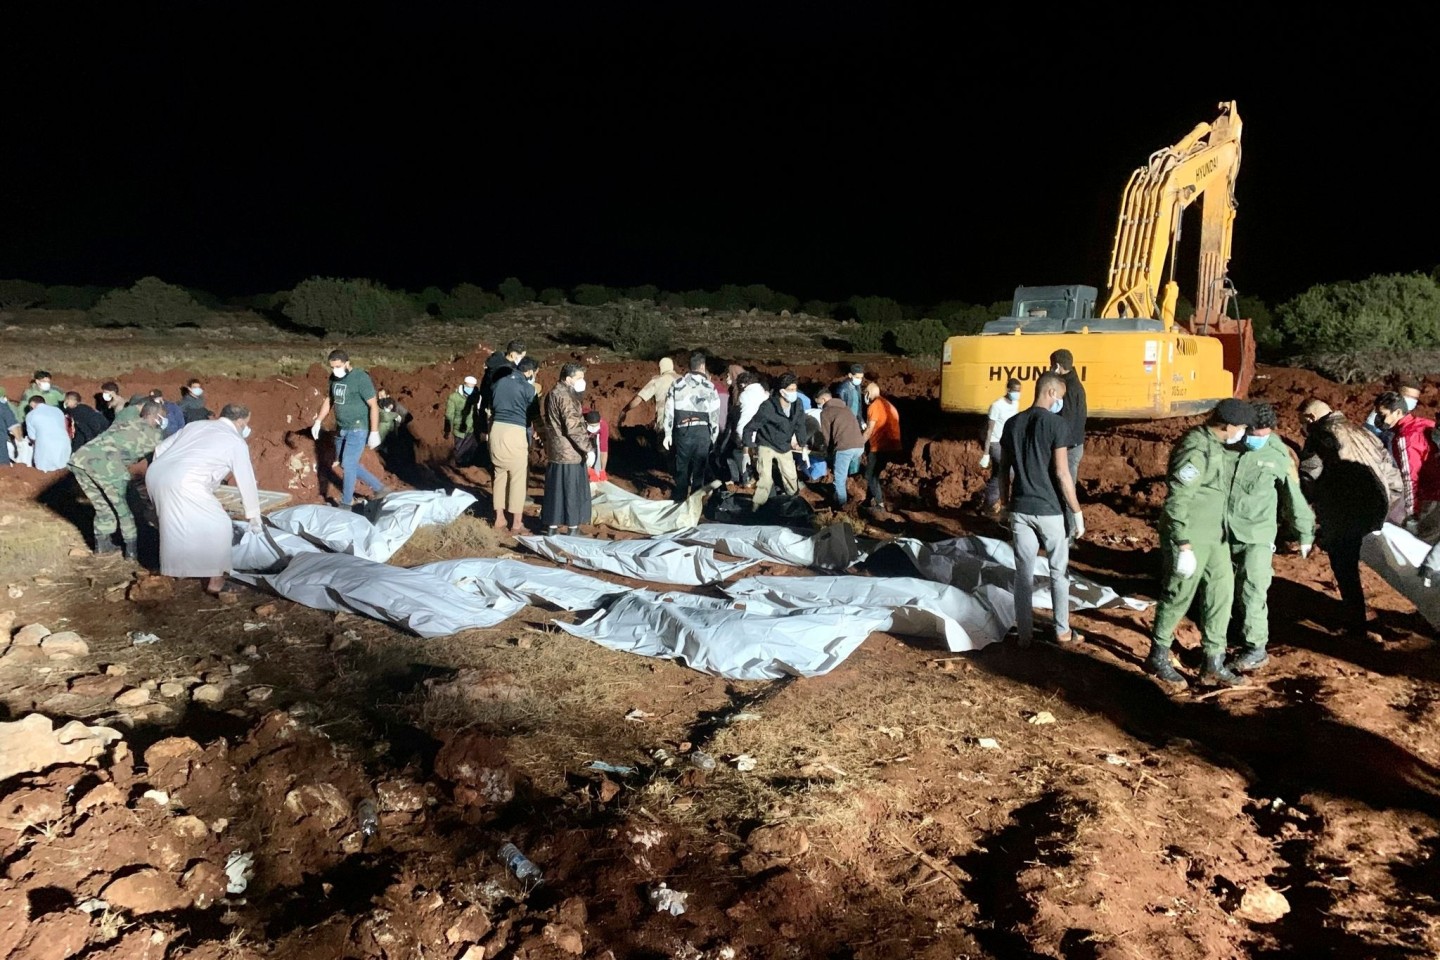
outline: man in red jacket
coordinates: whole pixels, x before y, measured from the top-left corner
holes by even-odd
[[[1436,454],[1430,433],[1437,427],[1434,421],[1414,415],[1397,392],[1388,392],[1381,395],[1374,404],[1377,425],[1381,425],[1391,433],[1390,450],[1400,470],[1404,484],[1406,527],[1423,539],[1431,539],[1440,532],[1440,483],[1440,455]]]

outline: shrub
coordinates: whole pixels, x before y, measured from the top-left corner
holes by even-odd
[[[902,355],[909,357],[923,356],[938,357],[941,353],[945,342],[951,334],[946,325],[935,318],[901,322],[894,330],[894,340],[896,348]]]
[[[1276,327],[1273,315],[1264,301],[1257,297],[1249,296],[1237,296],[1234,307],[1240,318],[1251,319],[1255,338],[1258,349],[1273,353],[1279,350],[1283,345],[1283,337]]]
[[[463,283],[456,286],[440,306],[441,317],[452,320],[465,319],[477,319],[503,308],[503,302],[499,296],[488,292],[477,284]]]
[[[565,303],[566,295],[564,290],[557,288],[546,288],[540,292],[539,299],[543,304],[551,306],[557,306]]]
[[[418,294],[412,295],[411,299],[418,312],[434,316],[440,315],[442,307],[447,295],[441,288],[432,285],[425,288]]]
[[[594,335],[618,353],[641,359],[656,359],[668,352],[673,341],[674,327],[670,320],[659,314],[651,311],[614,307],[599,314],[593,330]]]
[[[817,317],[830,317],[834,314],[835,304],[819,300],[808,300],[800,308],[801,312],[807,315]]]
[[[114,290],[102,297],[89,312],[92,323],[109,326],[130,326],[160,329],[198,323],[209,313],[185,288],[166,283],[155,277],[144,277],[129,288]]]
[[[884,348],[884,342],[887,332],[884,327],[874,324],[857,324],[844,330],[844,337],[849,342],[852,352],[864,354],[881,353]]]
[[[630,300],[656,302],[659,300],[660,292],[658,287],[652,284],[647,284],[628,288],[625,292],[626,298]]]
[[[717,309],[720,305],[720,298],[718,294],[703,290],[690,290],[681,294],[683,305],[688,308],[695,309]]]
[[[866,297],[854,296],[847,302],[855,318],[863,324],[879,324],[886,328],[892,328],[904,319],[904,313],[899,303],[887,297],[870,296]]]
[[[55,285],[46,289],[44,306],[53,309],[65,309],[90,310],[107,291],[106,287],[90,286]]]
[[[600,306],[608,304],[617,299],[618,291],[596,284],[580,284],[572,291],[572,299],[575,304],[586,306]]]
[[[517,306],[534,302],[536,298],[536,290],[525,285],[516,277],[507,277],[499,286],[498,291],[506,306]]]
[[[388,333],[400,330],[415,318],[416,308],[404,294],[367,279],[310,278],[293,288],[283,309],[286,316],[296,324],[333,333],[352,335]]]
[[[23,309],[41,304],[47,297],[47,288],[42,284],[16,279],[0,280],[0,309],[10,310]]]
[[[1316,285],[1276,309],[1275,321],[1288,344],[1302,352],[1351,352],[1407,350],[1440,344],[1440,286],[1429,276],[1418,274],[1376,275],[1361,281]]]

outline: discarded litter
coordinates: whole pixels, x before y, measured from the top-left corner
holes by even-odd
[[[689,760],[691,765],[700,770],[708,772],[714,770],[716,766],[716,761],[714,757],[703,751],[699,750],[695,750],[690,753]]]
[[[152,644],[159,642],[160,638],[153,633],[141,631],[130,631],[127,636],[133,646],[140,646]]]
[[[513,842],[508,841],[499,849],[499,857],[521,882],[533,879],[536,885],[543,883],[543,872],[521,852]]]
[[[1114,753],[1109,753],[1104,756],[1104,761],[1108,764],[1119,766],[1130,766],[1130,761],[1124,757]]]
[[[996,739],[990,738],[978,738],[976,742],[979,747],[983,749],[996,750],[1000,749],[1000,745]]]
[[[735,723],[751,721],[758,721],[764,718],[762,714],[754,712],[739,712],[730,716],[727,723],[731,724]]]
[[[653,717],[653,714],[649,713],[638,708],[633,708],[624,716],[624,720],[634,722],[642,722],[647,719]]]
[[[77,909],[88,914],[93,914],[99,912],[103,912],[109,909],[109,903],[101,899],[93,897],[84,901],[77,905]]]
[[[586,765],[586,769],[615,774],[620,775],[630,775],[636,772],[636,767],[617,765],[606,762],[596,760],[590,762]]]
[[[1044,725],[1056,723],[1056,719],[1052,714],[1047,711],[1040,711],[1028,717],[1028,723],[1036,725]]]
[[[144,792],[143,798],[150,800],[160,806],[169,806],[170,798],[167,792],[153,789]]]
[[[379,823],[376,805],[372,799],[366,798],[360,802],[357,808],[357,818],[361,833],[367,838],[375,836],[379,830]]]
[[[649,892],[650,902],[655,906],[656,912],[667,912],[674,916],[685,914],[688,893],[674,890],[663,882]]]
[[[249,621],[243,623],[243,631],[247,633],[259,631],[267,628],[268,624],[257,622],[247,622]]]
[[[674,761],[668,750],[662,747],[652,750],[651,755],[652,759],[663,766],[668,767],[672,765]]]
[[[736,770],[740,772],[751,772],[756,768],[757,762],[754,757],[748,754],[741,754],[733,757],[732,762]]]
[[[226,889],[229,894],[240,894],[244,893],[253,874],[254,857],[249,852],[235,851],[230,854],[226,861],[225,870],[228,880]]]

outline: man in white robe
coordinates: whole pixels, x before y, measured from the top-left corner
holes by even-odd
[[[28,410],[25,417],[25,430],[33,446],[33,465],[35,469],[48,472],[64,469],[69,462],[70,442],[65,415],[60,408],[47,404],[44,397],[35,395],[27,402]]]
[[[158,513],[161,573],[168,576],[207,578],[206,592],[218,595],[231,568],[232,522],[214,494],[219,485],[231,475],[241,494],[246,517],[255,533],[261,530],[258,491],[246,440],[249,433],[250,409],[238,404],[225,405],[218,419],[196,421],[160,443],[144,481]]]

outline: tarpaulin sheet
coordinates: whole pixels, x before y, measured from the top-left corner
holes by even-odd
[[[614,541],[559,535],[553,536],[523,536],[516,539],[525,547],[553,561],[655,583],[687,585],[702,585],[720,582],[735,576],[754,565],[754,560],[731,562],[717,560],[713,551],[707,547],[683,544],[674,540],[640,540]]]
[[[731,679],[764,680],[795,676],[816,676],[829,672],[846,659],[872,632],[890,629],[892,617],[888,611],[845,606],[781,613],[747,610],[741,603],[674,593],[658,595],[643,590],[623,594],[610,608],[577,625],[555,624],[565,631],[607,647],[645,656],[676,659],[699,671]]]
[[[1440,579],[1433,579],[1430,588],[1424,585],[1420,567],[1433,546],[1398,526],[1387,523],[1382,529],[1368,535],[1362,543],[1360,555],[1362,560],[1393,587],[1413,603],[1421,615],[1435,628],[1440,628]]]
[[[588,610],[600,608],[609,600],[632,589],[567,569],[540,565],[513,559],[460,559],[426,564],[412,569],[432,574],[461,589],[483,591],[490,584],[495,584],[537,603],[542,602],[564,610]]]
[[[978,596],[971,596],[951,586],[916,578],[847,576],[818,576],[810,577],[747,577],[723,588],[735,600],[761,601],[777,609],[797,610],[830,607],[854,607],[889,610],[896,618],[890,632],[906,635],[934,636],[934,623],[941,625],[941,637],[952,652],[977,650],[1002,639],[1013,618],[1013,602],[1002,589],[989,585],[981,586]],[[988,605],[991,599],[1000,601],[1001,609],[998,613]]]
[[[907,538],[893,541],[891,548],[901,550],[925,579],[952,585],[971,594],[985,584],[991,584],[1013,594],[1015,579],[1015,557],[1011,543],[986,537],[972,536],[929,543]],[[1145,610],[1150,606],[1149,602],[1121,596],[1114,590],[1077,575],[1072,571],[1070,575],[1070,606],[1075,610],[1123,605],[1136,610]],[[1036,609],[1051,609],[1048,559],[1042,556],[1035,561],[1033,602]]]
[[[370,502],[366,516],[341,508],[318,505],[303,505],[276,511],[267,518],[276,528],[305,538],[333,552],[351,554],[370,560],[385,561],[395,554],[421,526],[450,523],[466,512],[476,501],[474,496],[457,490],[448,494],[432,491],[400,491]]]
[[[705,524],[677,534],[672,538],[682,543],[709,546],[719,553],[747,559],[775,561],[797,566],[839,570],[847,569],[865,556],[858,546],[852,527],[842,522],[837,522],[816,533],[801,533],[782,526],[743,526],[721,523]]]
[[[591,483],[592,497],[591,506],[593,523],[629,532],[657,535],[676,532],[693,527],[700,522],[705,501],[710,492],[708,487],[693,493],[682,504],[668,500],[650,500],[607,482]]]
[[[238,579],[263,585],[286,598],[316,609],[351,612],[400,626],[424,637],[444,636],[466,629],[495,626],[527,607],[528,598],[496,584],[473,583],[463,589],[428,571],[402,568],[346,554],[308,553],[292,557],[281,572],[246,575]]]

